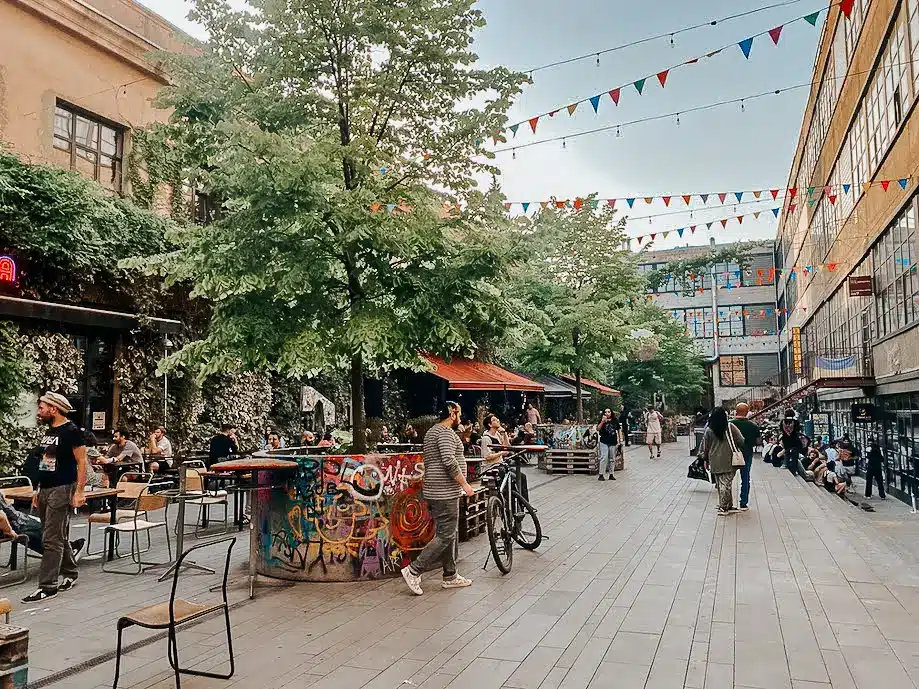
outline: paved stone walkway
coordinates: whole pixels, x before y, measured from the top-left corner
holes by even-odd
[[[401,581],[260,588],[257,600],[246,603],[242,586],[233,587],[234,600],[244,601],[231,612],[237,661],[236,675],[229,682],[183,677],[185,689],[261,687],[269,689],[678,689],[917,689],[919,678],[919,522],[901,502],[873,500],[878,512],[867,513],[756,459],[751,512],[717,518],[712,487],[686,478],[687,443],[667,445],[662,460],[648,460],[643,448],[629,450],[626,472],[613,484],[581,476],[531,475],[531,495],[549,539],[535,554],[516,550],[512,574],[503,578],[494,566],[482,573],[488,543],[484,535],[461,547],[461,571],[476,580],[472,588],[447,592],[438,589],[436,576],[428,577],[425,596],[411,597]],[[68,606],[17,620],[33,627],[33,653],[44,676],[113,648],[116,614],[164,595],[148,575],[120,582],[114,601],[103,590],[114,574],[69,595]],[[127,655],[121,686],[133,689],[163,689],[174,686],[165,659],[165,641],[156,641]],[[213,619],[179,635],[181,661],[201,668],[225,665],[220,621]],[[111,686],[113,663],[107,661],[49,686],[82,689]],[[84,626],[73,607],[79,600],[83,611],[105,608]],[[80,654],[84,633],[93,651]]]

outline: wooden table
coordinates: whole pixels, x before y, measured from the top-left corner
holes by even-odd
[[[117,500],[119,495],[125,492],[121,489],[112,488],[108,489],[88,490],[84,492],[87,503],[97,500],[108,500],[110,515],[110,525],[116,524],[117,506]],[[5,498],[14,502],[28,502],[30,505],[36,492],[32,487],[26,486],[0,489]],[[115,543],[115,531],[109,531],[108,536],[107,561],[111,561],[114,557]]]

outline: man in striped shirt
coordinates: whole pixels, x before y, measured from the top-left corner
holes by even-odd
[[[441,410],[438,422],[425,435],[423,444],[424,474],[423,496],[427,502],[435,525],[435,536],[425,547],[414,562],[402,570],[402,575],[413,594],[422,595],[421,580],[423,572],[440,563],[443,569],[442,588],[447,589],[471,586],[472,581],[456,573],[455,550],[459,518],[459,498],[463,495],[472,496],[474,491],[467,481],[463,445],[456,431],[461,421],[461,409],[459,404],[448,401]]]

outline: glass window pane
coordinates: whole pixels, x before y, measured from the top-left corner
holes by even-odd
[[[96,153],[85,151],[77,148],[76,165],[76,170],[90,179],[96,179]]]
[[[63,139],[57,136],[53,136],[53,146],[58,149],[66,151],[70,151],[71,144],[69,139]]]
[[[105,154],[113,156],[117,153],[117,132],[113,129],[103,125],[101,128],[101,151]]]
[[[55,136],[58,136],[68,140],[71,136],[72,118],[71,113],[58,107],[55,112],[54,131]]]
[[[77,116],[76,121],[76,140],[79,145],[89,148],[97,149],[97,123],[91,121],[83,117]]]

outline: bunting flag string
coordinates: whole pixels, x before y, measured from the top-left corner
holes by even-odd
[[[786,187],[728,192],[720,192],[603,198],[577,197],[573,199],[552,199],[537,201],[507,201],[504,205],[508,213],[518,207],[526,214],[531,209],[546,209],[550,207],[558,209],[571,208],[579,210],[587,206],[596,210],[602,205],[613,209],[622,208],[623,202],[631,211],[639,201],[648,206],[659,200],[668,208],[676,205],[675,199],[680,199],[684,205],[684,211],[674,211],[670,214],[704,209],[690,207],[697,197],[705,207],[710,197],[717,196],[721,204],[731,206],[736,204],[723,204],[729,196],[733,196],[738,204],[744,204],[778,200],[783,197],[781,202],[787,213],[794,213],[805,193],[809,202],[819,200],[814,196],[825,195],[832,204],[838,203],[839,196],[852,194],[853,189],[851,183],[819,187],[809,187],[805,190],[800,190],[796,187]],[[880,187],[886,194],[895,183],[900,190],[906,190],[913,178],[908,176],[902,178],[862,183],[861,190],[866,193],[872,188]],[[370,206],[371,213],[384,211],[393,214],[409,213],[413,208],[400,199],[399,203],[373,202]],[[742,218],[752,215],[756,218],[762,213],[770,210],[777,218],[782,208],[771,208],[708,223],[721,222],[722,226],[735,219],[742,223]],[[445,204],[450,210],[463,210],[455,204]],[[655,216],[643,216],[635,219],[646,219]]]
[[[599,106],[602,98],[608,95],[615,105],[619,105],[620,98],[623,90],[633,87],[639,96],[643,94],[647,82],[656,78],[662,88],[665,88],[669,76],[672,71],[691,65],[697,64],[703,60],[712,58],[730,48],[737,45],[745,58],[749,60],[755,38],[769,35],[774,45],[778,46],[782,30],[786,27],[800,21],[816,26],[819,15],[836,5],[840,5],[847,17],[844,6],[852,0],[841,0],[812,13],[798,17],[771,29],[747,37],[736,43],[730,43],[710,52],[674,65],[661,71],[609,89],[594,95],[528,118],[506,127],[515,137],[519,127],[528,123],[534,135],[541,119],[546,117],[553,118],[563,109],[567,109],[569,115],[573,115],[580,104],[590,103],[595,114],[599,112]],[[498,135],[492,137],[497,140]]]

